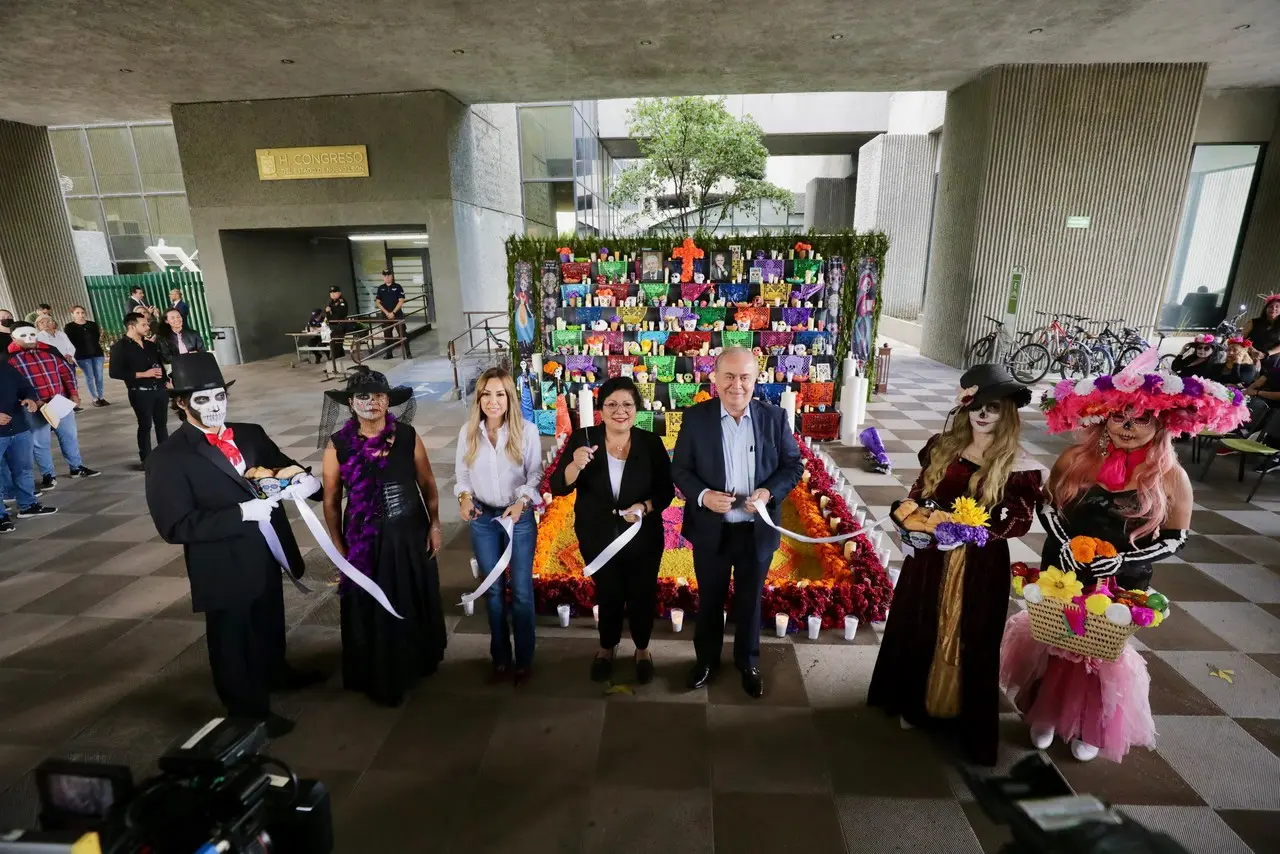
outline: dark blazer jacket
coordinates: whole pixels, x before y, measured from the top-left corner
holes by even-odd
[[[172,362],[173,358],[180,353],[177,343],[177,337],[167,328],[156,336],[156,342],[162,357],[166,362]],[[180,336],[189,353],[206,352],[205,344],[199,332],[194,329],[184,326]]]
[[[256,523],[242,521],[239,504],[256,497],[248,483],[199,429],[185,423],[148,456],[146,463],[146,500],[158,532],[167,543],[183,545],[192,596],[193,611],[202,612],[246,605],[263,593],[266,583],[277,583],[278,565]],[[258,424],[228,422],[247,467],[264,466],[275,469],[297,464],[283,453]],[[277,507],[271,519],[295,578],[303,576],[303,560],[283,507]]]
[[[625,463],[618,499],[614,499],[609,478],[604,426],[594,426],[586,430],[578,429],[570,435],[558,465],[551,475],[550,486],[553,495],[563,496],[575,491],[575,529],[583,559],[589,563],[630,524],[613,512],[643,501],[653,501],[654,511],[645,515],[638,535],[615,560],[639,550],[653,555],[660,561],[663,548],[663,524],[661,515],[675,497],[668,453],[660,438],[652,432],[636,427],[631,429],[631,451]],[[565,471],[578,447],[599,445],[592,462],[581,472],[573,485],[565,484]]]
[[[683,535],[694,548],[719,549],[724,517],[698,505],[698,497],[704,489],[726,491],[726,476],[723,453],[720,400],[714,398],[686,410],[672,461],[672,470],[675,483],[685,497]],[[769,490],[771,498],[767,506],[773,519],[779,519],[778,508],[803,475],[803,462],[793,433],[788,429],[785,412],[781,408],[759,400],[751,400],[750,411],[755,437],[755,487]],[[761,554],[775,552],[780,544],[780,535],[757,518],[754,523],[755,540]]]

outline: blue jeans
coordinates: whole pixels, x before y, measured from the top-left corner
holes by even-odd
[[[41,474],[48,477],[55,476],[51,448],[51,433],[56,433],[62,454],[71,469],[78,469],[82,464],[78,442],[78,432],[74,414],[69,413],[65,418],[61,419],[58,427],[54,431],[39,412],[27,414],[34,447],[35,460]]]
[[[84,374],[90,398],[96,400],[103,398],[105,391],[103,376],[104,357],[99,356],[76,360],[77,365]]]
[[[514,628],[515,664],[516,668],[530,668],[535,646],[535,625],[532,572],[537,535],[533,512],[525,511],[514,527],[514,543],[511,561],[506,572],[487,592],[486,597],[491,634],[491,656],[494,664],[506,666],[512,664],[512,646],[508,628],[508,613]],[[484,510],[480,517],[470,522],[470,538],[482,579],[496,565],[507,545],[506,533],[496,520],[501,515]],[[510,588],[510,603],[505,595]]]
[[[12,436],[0,436],[0,498],[8,500],[16,497],[19,510],[28,508],[36,503],[34,477],[32,462],[33,452],[32,434],[28,431]],[[7,513],[0,504],[0,519],[7,517]]]

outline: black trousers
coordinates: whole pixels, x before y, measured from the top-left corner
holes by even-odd
[[[230,715],[262,719],[269,713],[269,696],[273,682],[285,674],[285,622],[283,589],[278,568],[270,568],[265,591],[259,597],[244,605],[206,612],[206,638],[214,686],[221,701]]]
[[[402,336],[404,339],[404,358],[411,358],[407,335],[407,328],[402,326],[385,325],[384,330],[384,344],[390,344]],[[404,317],[403,311],[398,311],[394,313],[394,318],[401,321]],[[388,349],[384,355],[388,358],[394,356],[394,349]]]
[[[760,554],[755,540],[753,523],[724,523],[719,550],[693,549],[695,573],[698,585],[699,603],[695,631],[695,649],[698,664],[714,667],[719,665],[724,637],[724,621],[723,608],[729,590],[731,575],[734,583],[734,596],[730,612],[736,626],[734,642],[734,664],[740,670],[758,666],[762,590],[772,553]]]
[[[647,649],[655,620],[657,581],[662,555],[661,542],[655,550],[646,544],[638,548],[632,548],[637,543],[632,543],[591,577],[595,583],[596,599],[599,609],[599,636],[601,649],[611,649],[621,641],[624,617],[628,618],[632,639],[637,649]]]
[[[144,463],[151,450],[151,432],[154,426],[157,445],[168,438],[167,417],[170,397],[165,389],[128,389],[128,399],[137,420],[137,445],[140,458]]]

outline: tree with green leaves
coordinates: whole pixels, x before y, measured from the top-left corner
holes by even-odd
[[[761,128],[750,115],[737,119],[728,112],[724,101],[698,97],[640,99],[630,111],[630,135],[637,140],[643,159],[622,171],[610,196],[614,205],[636,205],[641,209],[623,222],[633,227],[643,220],[664,217],[654,228],[680,233],[713,228],[722,224],[735,208],[767,202],[790,214],[795,199],[792,193],[765,180],[765,168],[768,157]],[[669,203],[665,211],[658,206],[661,197]]]

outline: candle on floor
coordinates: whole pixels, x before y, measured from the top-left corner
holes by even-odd
[[[808,448],[812,448],[812,438],[809,436],[805,436],[804,439],[805,446]]]
[[[463,602],[464,615],[469,616],[474,615],[474,601],[470,599],[465,599]]]
[[[683,609],[677,608],[672,608],[670,611],[670,617],[673,632],[681,632],[683,627],[684,612]]]
[[[883,531],[880,529],[876,529],[871,534],[871,539],[873,547],[876,551],[881,551],[883,547]]]
[[[593,619],[596,627],[598,628],[599,624],[599,605],[592,605]]]
[[[778,637],[785,637],[787,633],[787,629],[789,624],[789,616],[784,613],[778,613],[775,617],[775,623],[776,633]]]
[[[470,561],[470,566],[473,577],[478,579],[480,575],[478,562],[476,558],[472,558]]]
[[[847,615],[844,619],[844,640],[853,642],[859,622],[857,617],[852,615]]]
[[[820,616],[816,615],[810,615],[807,620],[808,636],[810,640],[818,640],[822,626],[822,620]]]
[[[896,588],[901,571],[901,569],[896,567],[887,568],[887,575],[892,587]]]
[[[860,528],[865,526],[866,518],[867,514],[865,508],[858,507],[854,513],[855,520]]]
[[[560,627],[569,627],[571,609],[569,605],[565,604],[557,606],[557,612],[559,619]]]

